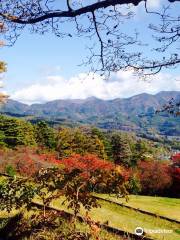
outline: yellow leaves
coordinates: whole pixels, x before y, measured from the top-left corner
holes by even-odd
[[[124,167],[123,167],[119,165],[117,166],[115,167],[117,168],[115,168],[118,174],[119,173],[121,174],[124,173]]]
[[[0,61],[0,73],[2,73],[6,71],[7,70],[6,67],[6,63],[2,61]]]
[[[7,102],[6,101],[8,97],[8,96],[3,93],[0,93],[0,104],[5,103],[3,102]],[[0,73],[2,73],[6,71],[6,63],[5,63],[2,61],[0,61]]]
[[[18,17],[11,15],[7,14],[3,14],[3,17],[7,18],[8,20],[13,21],[18,19]]]
[[[0,93],[0,104],[5,103],[8,97],[8,96],[2,93]]]

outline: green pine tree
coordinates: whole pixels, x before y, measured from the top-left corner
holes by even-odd
[[[132,153],[130,147],[130,146],[127,140],[122,134],[116,133],[114,134],[113,134],[111,139],[112,149],[112,154],[114,159],[114,163],[118,165],[130,166],[131,164]]]
[[[54,129],[53,129],[50,127],[48,125],[45,121],[41,121],[37,123],[35,127],[35,134],[36,142],[37,142],[39,146],[46,147],[50,149],[54,149],[56,144],[55,139],[55,133]]]

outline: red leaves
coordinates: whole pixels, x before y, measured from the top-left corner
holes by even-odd
[[[63,159],[63,160],[60,162],[64,164],[67,169],[71,171],[72,170],[77,168],[78,169],[85,171],[94,171],[99,169],[103,169],[108,170],[113,169],[114,165],[108,161],[102,160],[95,155],[91,154],[89,154],[82,156],[79,154],[74,154],[68,158]]]
[[[13,166],[20,175],[27,176],[31,176],[42,168],[47,168],[59,164],[59,162],[56,158],[54,154],[48,153],[44,153],[40,154],[36,153],[36,149],[27,147],[19,147],[18,149],[14,150],[9,150],[1,151],[0,153],[1,169],[2,172],[5,169],[7,165],[9,165]]]
[[[83,174],[83,176],[87,178],[88,177],[90,172],[92,172],[96,170],[111,170],[114,168],[114,164],[113,164],[110,162],[103,160],[102,160],[95,155],[91,154],[89,154],[82,156],[79,154],[74,154],[68,158],[63,159],[61,162],[65,167],[68,172],[70,172],[74,169],[78,169],[82,170]]]
[[[152,161],[144,162],[146,161],[141,161],[138,165],[140,180],[142,187],[143,194],[144,193],[150,194],[152,193],[153,194],[163,190],[167,188],[171,185],[171,175],[170,168],[167,164],[160,162],[156,161]]]
[[[180,153],[178,153],[174,155],[171,157],[171,159],[175,165],[176,164],[179,165],[180,168]]]
[[[180,153],[178,153],[174,155],[170,158],[172,159],[171,171],[173,179],[178,182],[178,185],[180,185]]]
[[[171,168],[172,183],[173,182],[171,189],[171,192],[173,196],[179,197],[180,191],[180,153],[178,153],[174,155],[171,158],[172,161]]]
[[[12,165],[16,170],[19,174],[26,176],[31,176],[42,168],[46,168],[51,167],[55,165],[58,165],[63,164],[68,172],[72,171],[74,169],[79,169],[86,173],[102,169],[106,170],[110,170],[114,168],[114,164],[110,162],[103,160],[99,159],[96,155],[89,154],[82,156],[79,154],[75,154],[71,156],[60,161],[56,158],[55,154],[51,153],[37,153],[36,149],[31,148],[27,147],[19,147],[18,149],[14,150],[1,151],[0,153],[1,169],[4,170],[7,165]]]

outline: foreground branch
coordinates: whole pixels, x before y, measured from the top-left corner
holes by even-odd
[[[45,20],[55,18],[72,18],[85,14],[93,12],[100,9],[106,8],[111,6],[122,5],[132,4],[135,6],[137,6],[140,2],[144,2],[144,0],[105,0],[83,7],[82,7],[76,10],[72,10],[69,5],[69,3],[67,0],[68,6],[68,11],[60,11],[62,10],[55,11],[48,11],[46,12],[42,15],[38,17],[30,17],[26,19],[24,19],[18,16],[14,16],[7,14],[5,14],[1,12],[0,15],[1,16],[6,19],[12,22],[20,24],[33,24],[44,21]],[[170,3],[178,1],[180,0],[169,0]]]

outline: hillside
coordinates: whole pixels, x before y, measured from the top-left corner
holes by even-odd
[[[57,100],[41,104],[37,104],[27,105],[13,100],[9,100],[6,105],[1,108],[1,112],[11,116],[23,117],[32,116],[28,118],[34,121],[40,118],[54,123],[73,124],[90,124],[95,125],[101,128],[110,129],[118,129],[126,131],[134,131],[138,133],[144,133],[147,135],[151,135],[155,136],[157,134],[171,136],[180,136],[180,118],[168,115],[167,113],[156,114],[155,111],[159,109],[172,98],[176,99],[180,98],[180,91],[172,91],[170,92],[161,92],[155,95],[147,94],[145,93],[124,99],[104,100],[98,99],[94,97],[88,98],[84,100]]]

